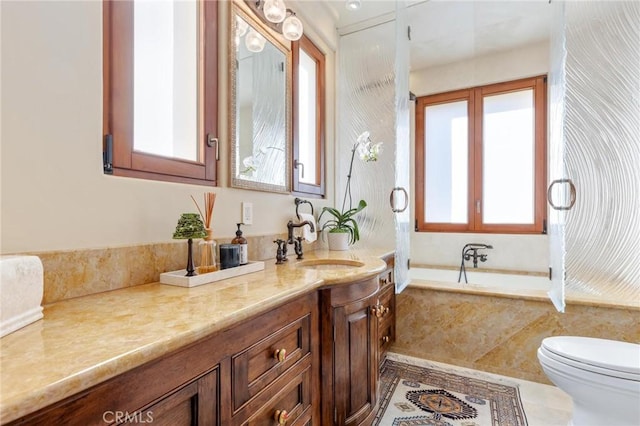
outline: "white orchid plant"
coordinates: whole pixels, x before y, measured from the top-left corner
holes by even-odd
[[[353,169],[353,165],[356,153],[362,162],[368,162],[377,161],[382,151],[383,142],[372,143],[369,130],[359,135],[351,151],[351,156],[345,192],[341,210],[331,207],[324,207],[319,219],[326,213],[332,217],[322,225],[322,230],[328,229],[330,233],[349,233],[349,243],[352,244],[358,241],[360,237],[358,224],[354,216],[366,207],[367,203],[361,199],[356,207],[352,207],[351,180]],[[348,200],[348,209],[347,206],[347,198]]]
[[[250,156],[243,158],[242,162],[244,169],[238,173],[248,175],[257,171],[260,165],[261,160],[259,159],[263,156],[266,155],[269,149],[285,152],[282,148],[272,146],[268,146],[266,147],[260,147],[257,151],[255,155]]]

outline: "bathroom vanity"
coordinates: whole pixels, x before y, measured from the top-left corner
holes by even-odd
[[[378,403],[377,398],[379,367],[381,361],[388,346],[393,340],[395,332],[395,289],[392,279],[394,266],[388,266],[385,272],[376,277],[341,286],[333,286],[320,289],[321,312],[322,360],[321,364],[322,376],[322,419],[334,419],[334,424],[345,425],[370,425],[376,413]],[[330,424],[324,420],[323,424]]]
[[[363,266],[340,270],[297,266],[293,258],[284,266],[267,265],[267,270],[232,279],[227,283],[188,289],[152,284],[70,300],[46,307],[43,324],[30,326],[3,339],[2,368],[2,424],[54,424],[77,425],[130,423],[227,425],[316,424],[358,425],[371,423],[377,408],[378,367],[382,352],[393,337],[393,255],[386,255],[386,263],[377,256],[356,256]],[[23,354],[24,359],[17,359],[23,345],[38,344],[38,350]],[[67,342],[55,341],[56,336],[65,334]],[[58,327],[72,327],[63,334]],[[113,319],[103,317],[110,312]]]

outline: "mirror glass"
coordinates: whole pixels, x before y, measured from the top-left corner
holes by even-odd
[[[232,10],[231,23],[232,33],[230,51],[230,68],[231,102],[229,127],[231,139],[231,185],[235,187],[277,192],[290,192],[290,143],[291,137],[290,104],[291,57],[290,52],[270,31],[249,13],[235,4]]]

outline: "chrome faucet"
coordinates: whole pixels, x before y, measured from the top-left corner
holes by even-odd
[[[465,283],[468,283],[466,273],[465,263],[463,262],[473,259],[473,267],[476,268],[478,267],[478,259],[481,262],[486,262],[488,255],[483,253],[478,254],[478,250],[485,249],[493,249],[492,245],[483,244],[479,243],[469,243],[464,246],[462,250],[462,257],[459,275],[458,279],[458,283],[459,283],[463,274],[465,279]]]
[[[289,220],[287,224],[288,233],[287,240],[282,243],[277,243],[278,247],[277,264],[280,264],[287,260],[287,248],[288,244],[294,244],[294,250],[297,256],[296,259],[300,260],[303,259],[302,240],[304,239],[301,237],[293,237],[293,229],[302,227],[308,224],[312,233],[315,230],[313,222],[307,220],[294,224],[292,220]]]

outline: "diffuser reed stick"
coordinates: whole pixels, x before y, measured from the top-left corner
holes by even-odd
[[[216,197],[215,193],[210,192],[204,194],[204,215],[195,199],[191,196],[201,216],[202,216],[207,235],[200,245],[201,260],[198,268],[198,272],[201,273],[213,272],[218,270],[216,259],[216,244],[212,236],[211,224]]]

